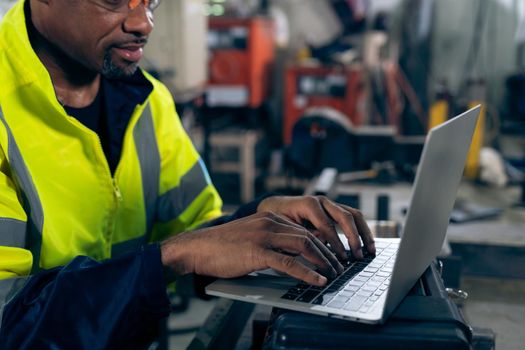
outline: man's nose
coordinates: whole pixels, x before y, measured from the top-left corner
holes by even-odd
[[[149,36],[149,35],[153,29],[153,13],[148,9],[146,5],[140,3],[140,5],[131,10],[130,11],[124,23],[124,29],[126,32],[135,34],[141,36]]]

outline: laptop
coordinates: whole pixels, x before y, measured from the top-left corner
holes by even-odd
[[[401,238],[376,238],[376,257],[365,255],[364,259],[348,263],[343,273],[322,287],[311,286],[288,276],[270,271],[258,271],[242,278],[232,279],[219,279],[208,286],[205,291],[210,295],[333,317],[371,324],[384,323],[389,316],[439,253],[446,235],[449,220],[480,110],[479,105],[429,131],[421,157]],[[346,239],[342,240],[348,250]]]

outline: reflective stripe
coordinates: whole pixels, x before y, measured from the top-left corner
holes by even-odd
[[[182,177],[178,186],[159,197],[157,205],[157,219],[161,222],[167,222],[176,218],[184,212],[195,199],[211,182],[209,175],[201,158],[197,163]]]
[[[5,246],[23,248],[26,242],[26,223],[23,221],[10,218],[0,218],[0,246]]]
[[[0,329],[2,323],[4,306],[10,301],[11,301],[18,291],[19,291],[23,288],[30,278],[31,277],[22,277],[18,278],[14,278],[10,279],[0,280]]]
[[[30,250],[33,255],[33,263],[32,272],[38,271],[41,251],[43,223],[44,219],[42,206],[33,182],[23,158],[10,129],[0,109],[0,118],[4,124],[7,132],[8,140],[8,151],[9,161],[15,177],[22,190],[22,194],[24,205],[24,209],[28,216],[28,233],[26,238],[25,247]]]
[[[143,114],[136,124],[134,131],[134,135],[137,153],[140,164],[141,170],[143,192],[146,212],[147,233],[150,233],[153,225],[155,209],[155,205],[158,193],[160,177],[160,158],[153,121],[151,110],[148,103]]]
[[[118,243],[112,246],[112,256],[117,256],[129,252],[134,251],[139,247],[149,241],[155,215],[155,204],[157,199],[160,177],[160,158],[153,121],[151,110],[148,104],[136,125],[133,132],[135,140],[136,148],[141,170],[142,184],[145,208],[146,212],[146,233],[142,236]]]
[[[147,239],[150,235],[145,235],[139,237],[122,242],[113,245],[112,248],[112,252],[111,250],[112,257],[116,257],[121,255],[127,253],[135,251],[142,245],[146,243],[147,243]]]

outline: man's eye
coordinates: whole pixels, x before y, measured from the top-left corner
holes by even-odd
[[[128,0],[103,0],[103,1],[107,6],[112,7],[118,7],[122,6],[127,3]]]

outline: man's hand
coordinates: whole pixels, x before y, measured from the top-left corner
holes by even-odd
[[[225,278],[239,277],[255,271],[270,268],[283,272],[311,284],[321,286],[326,284],[327,279],[298,260],[298,255],[319,268],[324,275],[332,278],[343,271],[343,267],[325,245],[311,233],[303,227],[284,218],[268,212],[262,212],[229,223],[191,232],[182,233],[168,239],[161,244],[162,263],[179,275],[190,273]]]
[[[339,238],[336,232],[335,225],[339,224],[348,240],[353,256],[359,259],[363,257],[360,236],[368,252],[375,254],[375,247],[373,237],[369,228],[362,214],[359,210],[343,205],[334,203],[324,196],[307,196],[297,197],[275,196],[264,199],[258,206],[257,211],[262,212],[270,211],[279,215],[283,215],[298,224],[310,226],[313,234],[324,242],[328,242],[336,254],[341,259],[346,259],[344,247]]]

